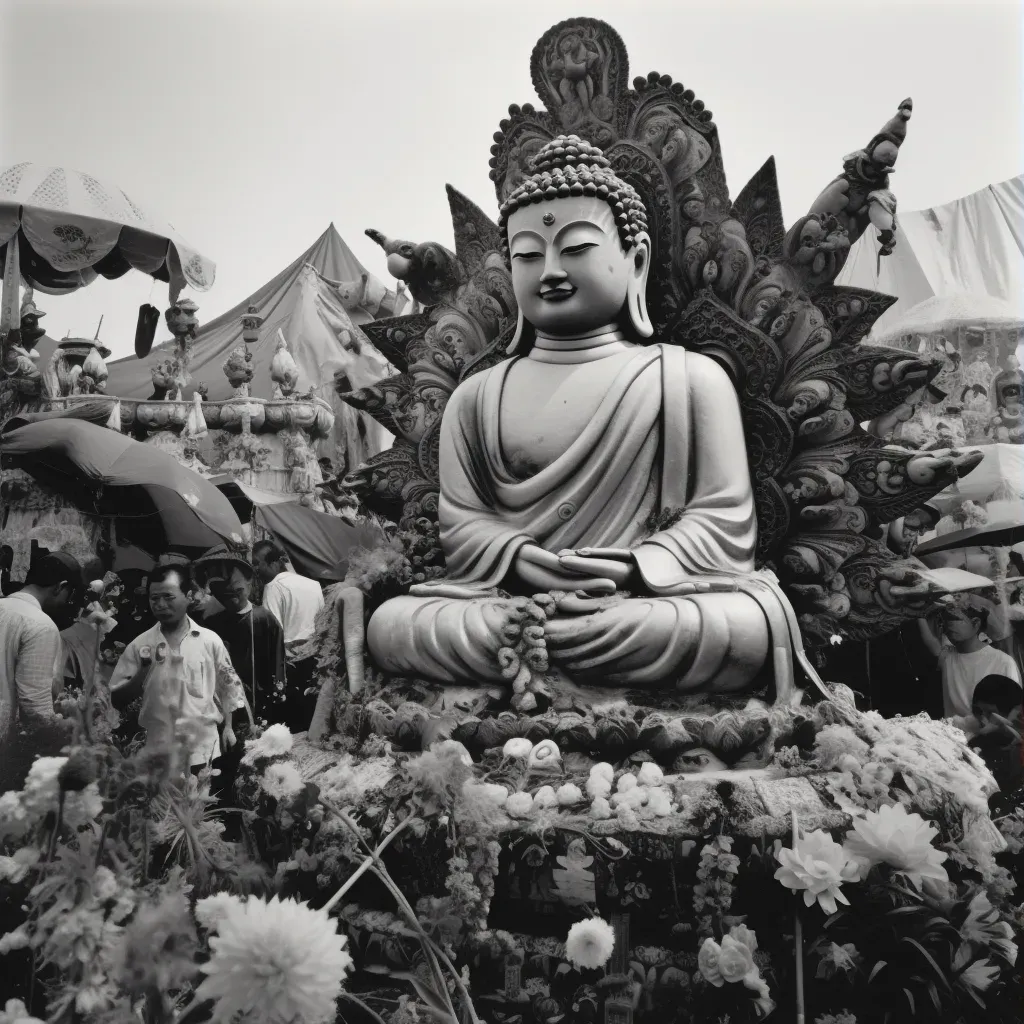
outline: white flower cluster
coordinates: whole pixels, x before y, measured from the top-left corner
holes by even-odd
[[[286,726],[282,724],[272,724],[256,740],[247,743],[247,748],[242,763],[250,765],[255,764],[258,760],[284,756],[290,753],[294,740],[292,735]]]
[[[507,741],[503,748],[503,754],[506,758],[525,761],[528,768],[537,769],[553,767],[561,762],[561,753],[559,747],[553,740],[545,739],[535,744],[524,738],[514,738]]]
[[[799,837],[791,849],[779,848],[775,853],[780,865],[775,874],[775,878],[794,891],[802,891],[805,904],[810,908],[816,901],[827,914],[835,914],[838,903],[849,904],[841,889],[842,883],[860,881],[874,865],[887,865],[920,889],[927,887],[939,892],[949,881],[943,863],[948,856],[933,845],[938,830],[916,813],[908,813],[902,804],[897,803],[856,817],[841,846],[824,830],[814,830]]]
[[[49,812],[57,812],[60,792],[59,774],[66,761],[67,757],[39,757],[32,765],[23,788],[20,792],[10,791],[0,796],[0,840],[21,838],[31,832]],[[96,819],[102,811],[102,800],[96,783],[90,783],[84,790],[66,793],[63,812],[63,823],[71,828],[78,828]]]
[[[740,983],[756,995],[756,1002],[760,1016],[767,1016],[774,1008],[774,1003],[770,996],[768,987],[754,961],[753,956],[757,949],[756,934],[743,924],[733,926],[720,944],[710,937],[705,939],[698,953],[698,964],[701,975],[713,986],[720,988],[728,984]]]
[[[593,766],[586,786],[588,795],[592,798],[591,815],[598,820],[609,819],[614,816],[628,829],[638,828],[640,818],[667,817],[674,811],[671,793],[667,786],[661,768],[653,762],[645,762],[635,775],[629,772],[622,774],[616,782],[614,769],[610,764],[603,762]]]

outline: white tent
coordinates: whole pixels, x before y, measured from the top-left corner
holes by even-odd
[[[926,210],[898,212],[899,236],[895,251],[878,265],[876,233],[868,230],[854,246],[837,283],[871,289],[898,297],[898,301],[876,322],[872,336],[882,334],[915,306],[933,296],[960,293],[993,296],[1015,306],[1024,321],[1024,174],[941,206]]]

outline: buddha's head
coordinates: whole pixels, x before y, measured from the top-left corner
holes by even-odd
[[[654,334],[645,303],[651,251],[645,206],[635,190],[615,175],[602,151],[575,136],[562,136],[545,145],[533,160],[533,173],[517,186],[501,206],[499,222],[519,310],[519,325],[509,352],[531,346],[535,332],[553,338],[582,336],[610,326],[629,330],[640,339]]]

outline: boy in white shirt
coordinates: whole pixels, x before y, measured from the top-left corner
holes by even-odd
[[[995,648],[980,637],[987,627],[988,610],[969,599],[952,602],[942,611],[940,619],[941,634],[937,633],[926,619],[919,620],[922,636],[926,646],[939,659],[942,676],[943,694],[943,715],[947,718],[971,716],[975,687],[987,676],[1005,676],[1020,685],[1021,677],[1017,664],[1011,656]]]

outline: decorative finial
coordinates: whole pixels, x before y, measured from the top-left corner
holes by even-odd
[[[275,385],[275,399],[283,399],[292,396],[297,386],[299,373],[298,367],[291,354],[283,331],[279,328],[277,332],[277,342],[274,356],[271,363],[271,378]]]
[[[261,327],[265,320],[263,316],[259,314],[258,308],[254,305],[249,305],[245,314],[242,315],[241,320],[243,329],[242,336],[245,343],[249,345],[254,344],[259,338],[259,332]]]

